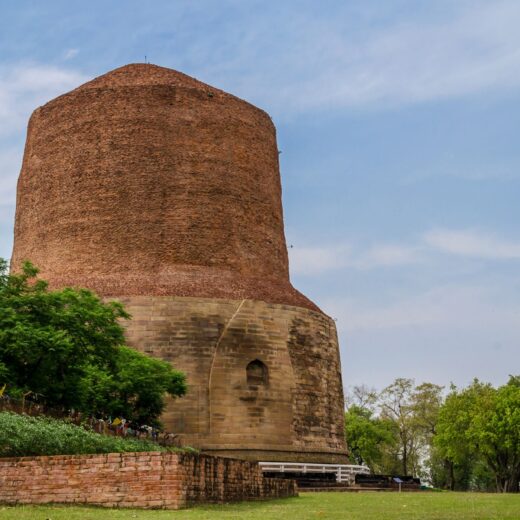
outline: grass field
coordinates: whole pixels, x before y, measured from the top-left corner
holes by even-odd
[[[443,492],[439,493],[339,493],[303,493],[298,498],[261,502],[251,502],[221,506],[203,506],[181,511],[108,509],[89,507],[49,506],[22,506],[12,507],[0,506],[0,520],[98,520],[140,519],[144,520],[189,519],[233,520],[237,519],[258,520],[280,519],[285,520],[329,519],[354,520],[383,520],[406,519],[429,520],[520,520],[520,495],[509,495]]]

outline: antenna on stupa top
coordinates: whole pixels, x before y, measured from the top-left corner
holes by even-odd
[[[144,60],[145,64],[149,62],[147,62],[147,57],[146,54],[144,58],[146,58]]]

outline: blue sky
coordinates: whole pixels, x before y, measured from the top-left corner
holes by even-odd
[[[515,0],[459,1],[384,0],[261,1],[245,0],[193,1],[19,1],[0,4],[0,256],[11,256],[16,179],[20,168],[27,120],[33,108],[91,78],[127,63],[145,61],[175,68],[250,101],[271,113],[278,130],[286,228],[293,283],[338,321],[345,386],[364,384],[381,388],[398,376],[464,386],[475,376],[498,385],[520,370],[520,151],[520,2]]]

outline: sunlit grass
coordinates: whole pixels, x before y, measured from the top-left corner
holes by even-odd
[[[260,520],[278,519],[289,520],[324,519],[359,520],[383,520],[406,519],[429,520],[520,520],[520,495],[509,494],[459,493],[442,492],[438,493],[404,493],[374,492],[354,493],[325,492],[321,493],[303,493],[297,498],[260,502],[246,502],[237,504],[202,506],[180,511],[113,509],[89,507],[55,506],[18,506],[14,507],[0,506],[0,520],[79,520],[158,519],[231,520],[235,519]]]

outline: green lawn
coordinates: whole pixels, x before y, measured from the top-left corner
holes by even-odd
[[[358,520],[386,520],[401,519],[434,520],[477,520],[520,519],[520,495],[507,495],[445,492],[439,493],[330,493],[303,493],[297,498],[263,502],[252,502],[221,506],[203,506],[181,511],[107,509],[90,507],[49,506],[41,507],[34,506],[0,507],[0,520],[113,520],[138,518],[143,520],[188,519],[231,520],[235,519],[262,520],[278,519],[287,520],[325,519]]]

